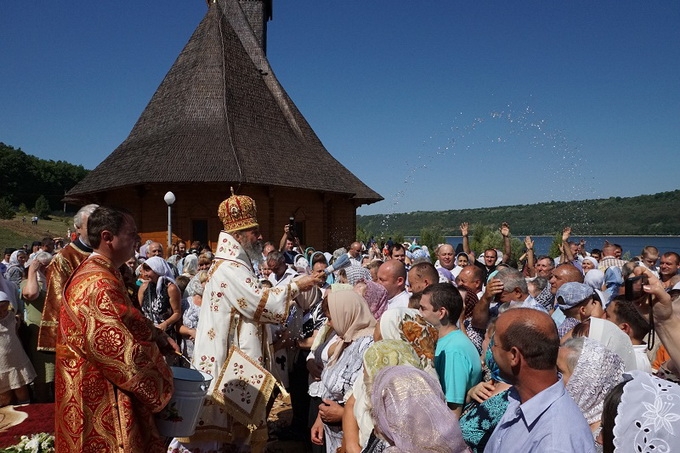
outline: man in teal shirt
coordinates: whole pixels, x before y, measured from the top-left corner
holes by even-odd
[[[436,347],[434,363],[449,407],[460,417],[467,393],[470,388],[479,383],[482,377],[480,357],[474,345],[464,333],[458,329],[456,324],[463,309],[463,300],[457,288],[447,283],[438,283],[427,287],[423,292],[420,304],[421,315],[438,330],[439,337]]]

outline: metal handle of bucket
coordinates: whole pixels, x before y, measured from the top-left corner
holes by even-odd
[[[179,356],[181,358],[189,365],[190,369],[193,369],[198,371],[193,365],[190,360],[179,351],[175,351],[175,354]]]
[[[175,350],[175,354],[182,358],[183,360],[189,364],[190,369],[194,370],[199,371],[191,362],[189,359],[180,352]],[[210,381],[204,381],[201,386],[201,391],[205,392],[209,389],[210,385]]]

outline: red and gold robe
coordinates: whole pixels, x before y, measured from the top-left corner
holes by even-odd
[[[58,323],[64,288],[67,281],[71,276],[73,272],[90,254],[91,250],[82,248],[85,247],[79,240],[69,244],[54,256],[45,273],[47,282],[45,301],[41,318],[37,349],[41,351],[55,351],[57,341],[58,327]]]
[[[93,254],[78,267],[66,285],[59,321],[59,337],[56,353],[56,448],[58,452],[160,452],[164,450],[164,439],[159,436],[152,414],[159,411],[170,401],[173,390],[172,374],[155,342],[156,330],[131,303],[120,274],[110,261],[101,255]]]

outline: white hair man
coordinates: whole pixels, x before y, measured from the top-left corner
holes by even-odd
[[[87,223],[90,215],[99,206],[95,204],[88,204],[80,209],[73,218],[73,224],[77,237],[59,252],[55,254],[45,273],[47,283],[45,300],[40,325],[38,341],[38,351],[55,351],[58,328],[59,313],[61,308],[64,286],[73,272],[92,252],[88,238]]]

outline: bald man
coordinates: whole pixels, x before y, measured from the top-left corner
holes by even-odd
[[[455,267],[455,253],[453,247],[449,244],[442,244],[437,250],[437,255],[439,266],[450,271]]]
[[[393,308],[398,307],[407,308],[409,303],[409,294],[405,290],[407,274],[404,263],[395,259],[387,261],[380,266],[378,270],[378,283],[382,285],[387,290],[388,304],[388,308]]]
[[[492,453],[509,451],[534,452],[595,452],[594,440],[589,425],[576,404],[566,391],[563,382],[558,376],[556,363],[559,347],[559,338],[554,321],[546,313],[528,308],[515,308],[502,313],[497,320],[495,333],[491,341],[492,353],[504,380],[513,385],[508,394],[509,405],[483,451]]]

